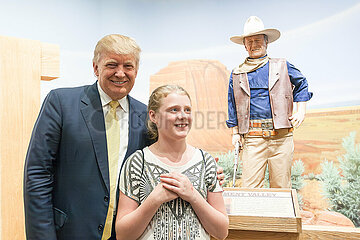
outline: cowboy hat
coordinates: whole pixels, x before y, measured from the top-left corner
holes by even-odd
[[[234,36],[230,38],[231,41],[238,44],[244,45],[243,41],[245,37],[253,36],[255,35],[264,34],[268,36],[268,43],[270,43],[276,41],[280,36],[280,31],[276,29],[264,29],[264,25],[261,19],[256,16],[252,16],[247,19],[247,20],[244,25],[244,34],[240,36]]]

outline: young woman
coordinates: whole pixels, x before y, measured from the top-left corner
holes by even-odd
[[[222,195],[222,191],[216,176],[216,162],[209,154],[186,143],[186,138],[192,125],[191,102],[188,93],[181,87],[174,85],[165,85],[154,90],[149,99],[148,110],[149,117],[148,124],[149,133],[157,141],[150,146],[136,152],[128,158],[122,170],[120,178],[120,192],[116,225],[117,239],[175,239],[210,239],[210,235],[218,239],[225,239],[228,233],[228,220]]]

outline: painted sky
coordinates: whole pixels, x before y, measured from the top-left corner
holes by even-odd
[[[351,0],[339,1],[331,0],[309,1],[259,0],[255,1],[229,0],[100,0],[45,1],[34,0],[0,1],[0,35],[33,39],[61,45],[61,77],[54,81],[42,83],[42,99],[52,88],[84,85],[93,83],[96,79],[92,73],[92,51],[97,41],[107,33],[121,33],[135,38],[143,50],[137,80],[131,95],[147,103],[150,75],[167,66],[168,62],[189,59],[215,59],[220,61],[230,70],[243,61],[247,55],[243,46],[232,43],[229,38],[234,35],[241,35],[243,31],[243,24],[250,15],[259,16],[264,22],[266,28],[278,28],[282,34],[279,40],[269,45],[268,52],[270,57],[284,57],[302,71],[309,81],[310,89],[315,95],[308,104],[309,108],[355,105],[360,105],[360,80],[356,72],[359,52],[360,1]]]

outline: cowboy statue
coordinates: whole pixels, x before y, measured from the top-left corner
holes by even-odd
[[[304,121],[306,109],[306,101],[311,99],[312,93],[308,91],[308,84],[306,79],[298,69],[284,59],[280,58],[268,58],[267,49],[268,44],[277,40],[280,36],[280,32],[275,29],[264,29],[264,25],[261,19],[255,16],[250,16],[244,26],[244,34],[240,36],[234,36],[229,39],[233,42],[244,46],[249,55],[242,64],[233,69],[229,80],[228,101],[228,110],[229,118],[226,122],[228,127],[232,128],[232,140],[233,146],[241,142],[243,150],[240,155],[243,164],[242,187],[256,188],[264,186],[264,180],[266,167],[268,165],[270,188],[291,188],[291,166],[294,149],[293,136],[293,127],[297,128]],[[293,114],[293,102],[297,103],[297,111]]]

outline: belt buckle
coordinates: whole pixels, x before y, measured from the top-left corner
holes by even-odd
[[[271,137],[271,130],[262,130],[262,137],[267,138]]]
[[[261,122],[261,127],[264,131],[264,129],[268,130],[272,129],[272,122]]]

